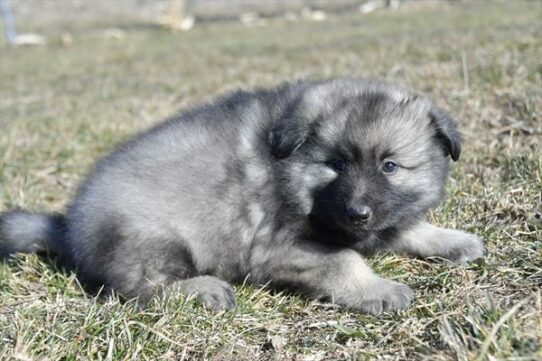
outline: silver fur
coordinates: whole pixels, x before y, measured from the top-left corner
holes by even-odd
[[[126,298],[138,297],[143,302],[164,291],[196,295],[199,301],[213,309],[231,308],[235,305],[232,283],[246,279],[252,283],[299,291],[311,297],[328,300],[351,309],[375,314],[405,308],[414,296],[409,287],[377,276],[365,263],[363,256],[379,249],[391,249],[427,257],[435,256],[462,263],[484,256],[484,247],[479,237],[464,232],[438,228],[424,222],[424,214],[441,200],[448,171],[448,156],[457,161],[460,153],[460,137],[453,120],[429,101],[400,87],[379,82],[348,78],[284,84],[274,89],[251,92],[236,92],[185,112],[124,143],[98,163],[81,187],[65,216],[34,215],[20,211],[4,213],[0,218],[0,253],[33,252],[49,248],[74,267],[84,282],[113,288]],[[388,160],[400,165],[395,174],[385,173],[382,167]],[[367,219],[359,220],[359,210],[366,211]]]

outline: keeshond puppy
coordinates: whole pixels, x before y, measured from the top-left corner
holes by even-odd
[[[236,305],[232,283],[243,281],[298,292],[354,310],[374,314],[406,308],[414,294],[408,286],[377,276],[366,264],[363,257],[379,249],[399,251],[425,257],[437,257],[461,263],[483,257],[484,248],[480,238],[472,234],[433,226],[424,220],[424,215],[442,199],[450,158],[455,161],[460,157],[460,135],[453,120],[428,100],[401,87],[380,82],[349,78],[337,78],[323,81],[302,81],[284,84],[272,89],[250,92],[238,91],[180,114],[122,144],[99,162],[81,186],[65,215],[34,214],[22,211],[5,212],[0,219],[1,254],[47,251],[56,254],[73,267],[83,282],[114,290],[127,299],[137,298],[143,304],[165,292],[194,296],[204,305],[212,309],[227,309]]]

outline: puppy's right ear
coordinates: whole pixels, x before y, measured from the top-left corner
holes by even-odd
[[[430,112],[429,115],[432,122],[436,128],[438,138],[444,146],[447,152],[451,157],[453,161],[457,161],[459,159],[461,152],[461,136],[456,123],[446,112],[439,108],[433,107]]]
[[[279,159],[285,159],[301,147],[308,137],[310,131],[309,126],[310,122],[305,119],[287,117],[280,120],[278,124],[274,125],[271,129],[268,136],[268,142],[270,146],[272,156]]]

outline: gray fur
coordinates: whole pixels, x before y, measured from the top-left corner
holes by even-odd
[[[362,256],[378,249],[391,249],[463,262],[483,256],[483,246],[478,237],[459,231],[445,230],[423,223],[424,214],[443,198],[450,154],[455,161],[460,155],[460,137],[454,121],[429,101],[400,87],[379,82],[348,78],[320,81],[306,81],[284,84],[274,89],[251,92],[239,91],[187,111],[126,142],[99,162],[81,186],[63,221],[63,232],[51,232],[53,218],[25,213],[6,213],[0,217],[0,236],[3,254],[41,250],[46,242],[57,252],[72,262],[83,282],[112,288],[127,298],[139,297],[143,302],[165,290],[186,295],[196,294],[199,301],[213,309],[229,308],[235,305],[231,283],[242,281],[299,291],[311,297],[328,300],[348,308],[374,314],[405,308],[410,302],[413,293],[407,286],[378,277],[365,263]],[[400,166],[395,174],[385,174],[382,167],[386,161],[395,161]],[[352,218],[361,208],[367,219]]]
[[[484,248],[482,240],[478,236],[463,231],[440,228],[422,221],[404,232],[401,237],[391,244],[391,249],[405,252],[426,257],[436,257],[457,263],[462,264],[481,258],[484,254]]]

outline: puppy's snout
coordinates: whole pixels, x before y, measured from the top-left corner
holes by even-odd
[[[350,222],[366,222],[370,219],[372,215],[372,211],[370,207],[366,206],[362,206],[358,207],[353,207],[347,208],[346,212],[346,216]]]

